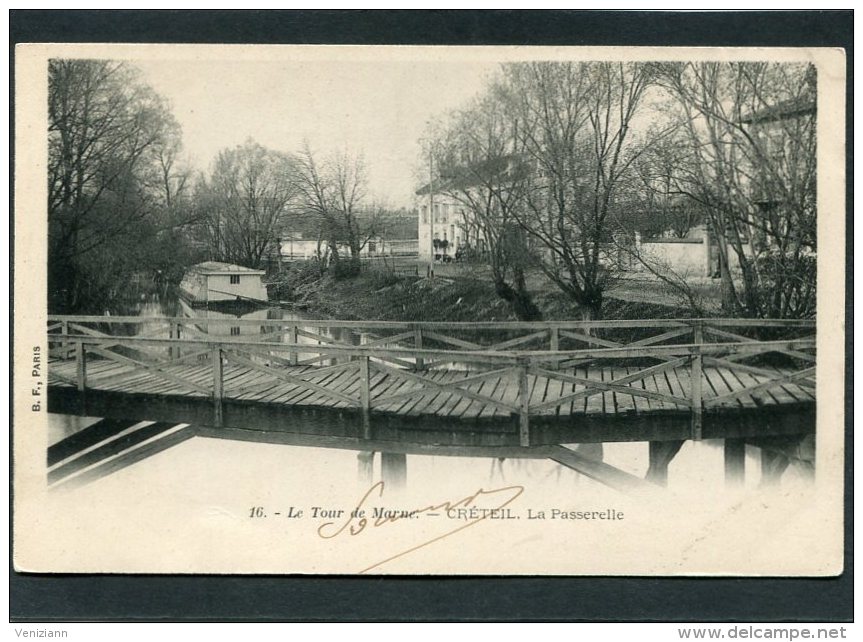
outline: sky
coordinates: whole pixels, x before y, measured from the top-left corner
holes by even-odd
[[[335,151],[363,152],[368,169],[370,194],[385,201],[390,207],[410,207],[421,167],[420,139],[429,120],[461,106],[482,90],[484,79],[495,72],[498,64],[486,61],[382,60],[345,59],[324,60],[154,60],[132,61],[144,74],[144,80],[170,102],[173,113],[183,130],[184,152],[195,169],[207,170],[219,150],[241,144],[250,137],[266,147],[285,152],[297,151],[307,139],[313,151],[323,155]]]

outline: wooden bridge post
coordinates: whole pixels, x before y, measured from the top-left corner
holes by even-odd
[[[740,486],[744,483],[745,477],[745,440],[726,438],[724,441],[724,472],[726,485],[731,487]]]
[[[703,331],[702,322],[696,321],[693,327],[693,342],[696,346],[693,356],[690,375],[691,377],[691,403],[692,407],[691,436],[693,440],[702,440],[703,415],[702,382],[703,359],[700,346],[703,342]]]
[[[60,353],[63,359],[67,359],[69,356],[69,344],[64,342],[61,346]],[[69,326],[68,321],[64,319],[61,322],[61,335],[68,335],[69,330]]]
[[[555,352],[559,351],[559,328],[555,326],[555,327],[550,328],[550,351]],[[548,364],[548,368],[552,370],[558,370],[560,366],[560,361],[554,360]]]
[[[530,392],[528,384],[527,372],[528,368],[525,362],[518,367],[518,397],[520,409],[519,418],[519,435],[520,445],[524,447],[530,446],[529,406]]]
[[[298,340],[298,324],[293,324],[290,326],[289,341],[290,344],[297,344]],[[291,365],[298,365],[298,352],[295,350],[290,353],[290,359]]]
[[[84,393],[86,389],[86,348],[83,341],[77,341],[75,345],[76,361],[76,372],[77,388],[80,393]]]
[[[422,329],[420,326],[416,326],[414,331],[415,341],[415,349],[419,350],[423,350],[423,340]],[[415,360],[416,366],[416,370],[424,370],[424,359],[421,357],[417,357]]]
[[[393,453],[381,452],[381,477],[385,484],[386,491],[397,491],[403,489],[406,484],[407,472],[406,455],[402,453]]]
[[[86,347],[83,341],[77,341],[74,348],[76,356],[76,373],[77,389],[79,393],[79,405],[77,409],[81,416],[87,416],[86,376]]]
[[[789,459],[784,453],[761,446],[761,479],[760,484],[762,487],[767,486],[775,486],[779,484],[782,475],[789,466]]]
[[[371,439],[371,424],[370,413],[371,407],[370,384],[370,375],[369,356],[363,355],[359,358],[360,382],[360,399],[362,412],[363,432],[363,437],[367,439]]]
[[[649,466],[646,474],[645,479],[660,486],[667,486],[668,470],[668,466],[672,460],[680,450],[684,442],[680,440],[675,440],[671,441],[649,441]]]
[[[368,486],[372,484],[374,475],[374,451],[362,451],[357,454],[359,483],[365,486]]]
[[[223,410],[222,406],[223,394],[223,373],[222,350],[217,346],[212,348],[211,358],[213,366],[213,392],[214,414],[214,423],[216,427],[222,427],[223,423]]]
[[[170,323],[169,338],[173,340],[174,339],[180,339],[180,323],[173,321]],[[169,357],[172,359],[178,358],[181,356],[179,347],[170,346],[169,351]]]

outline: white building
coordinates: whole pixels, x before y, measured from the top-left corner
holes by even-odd
[[[471,224],[465,205],[447,194],[435,193],[429,198],[429,190],[427,186],[417,191],[418,232],[419,259],[429,260],[433,252],[440,261],[445,256],[454,257],[459,248],[469,244],[476,248],[478,244],[477,235]],[[435,238],[440,243],[436,249],[434,242]]]
[[[390,240],[377,236],[367,240],[360,252],[361,258],[372,258],[406,256],[415,256],[417,251],[417,241],[413,239]],[[327,251],[327,242],[319,243],[317,239],[305,239],[301,233],[291,233],[283,236],[280,244],[282,258],[288,260],[309,260],[317,257],[319,251],[324,255]],[[339,244],[339,254],[344,257],[350,257],[350,248],[344,244]]]
[[[266,287],[263,282],[264,271],[231,264],[213,261],[208,261],[191,267],[186,273],[180,285],[180,292],[194,305],[205,305],[209,303],[235,301],[244,301],[267,302]]]

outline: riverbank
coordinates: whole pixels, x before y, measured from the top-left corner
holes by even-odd
[[[354,320],[435,321],[518,321],[507,303],[498,297],[490,281],[464,277],[427,279],[372,271],[348,280],[337,280],[327,275],[295,281],[292,285],[292,299],[289,306],[312,317]],[[603,307],[603,319],[671,318],[691,316],[685,308],[642,302],[631,302],[608,296]],[[582,318],[579,306],[566,298],[557,289],[547,288],[535,292],[535,302],[546,320],[569,320]]]

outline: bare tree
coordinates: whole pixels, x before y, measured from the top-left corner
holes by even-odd
[[[526,271],[533,261],[526,234],[518,223],[517,210],[523,207],[529,167],[515,151],[514,124],[497,96],[490,94],[476,100],[468,108],[452,114],[440,131],[426,138],[436,141],[434,148],[440,175],[436,189],[464,206],[472,236],[483,240],[496,293],[510,305],[520,320],[539,320],[542,316],[526,285]]]
[[[304,143],[303,148],[297,158],[297,188],[298,196],[295,206],[295,215],[311,217],[317,222],[319,242],[324,241],[327,245],[327,254],[337,276],[352,276],[359,273],[361,252],[375,232],[380,218],[380,208],[371,202],[368,194],[366,166],[362,155],[354,156],[346,152],[331,155],[322,163],[317,160],[308,143]],[[347,257],[342,257],[342,247],[347,249]]]
[[[663,236],[670,234],[679,239],[686,238],[693,229],[705,221],[704,206],[687,194],[680,192],[675,178],[677,169],[688,154],[688,142],[679,136],[648,135],[651,144],[633,165],[635,171],[631,173],[626,184],[622,186],[621,206],[615,216],[615,225],[623,232],[630,233],[637,231],[647,238]]]
[[[296,174],[294,161],[287,155],[270,150],[249,139],[241,146],[221,151],[215,161],[210,178],[206,185],[210,224],[216,247],[216,255],[221,259],[255,268],[260,267],[267,256],[280,250],[279,243],[283,220],[290,202],[296,193]]]
[[[601,317],[603,296],[615,275],[613,260],[606,251],[611,240],[610,216],[616,205],[619,187],[644,147],[632,134],[632,123],[642,104],[650,79],[644,65],[621,63],[541,63],[508,64],[499,92],[506,98],[516,122],[517,151],[525,157],[534,169],[526,195],[524,208],[517,210],[518,223],[542,246],[539,265],[548,278],[581,307],[586,318]]]
[[[679,124],[688,142],[688,151],[673,172],[676,189],[703,205],[719,249],[724,312],[752,316],[807,316],[814,313],[815,299],[816,206],[815,69],[810,65],[766,63],[704,63],[656,64],[657,78],[677,102]],[[740,279],[732,271],[732,256],[739,267]]]

